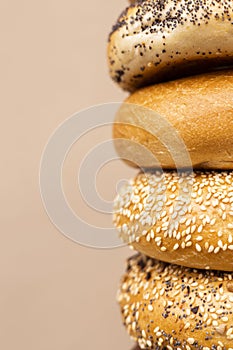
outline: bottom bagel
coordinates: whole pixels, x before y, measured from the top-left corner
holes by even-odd
[[[229,350],[233,350],[233,273],[226,273],[218,271],[197,270],[161,262],[139,254],[129,259],[126,273],[122,279],[118,295],[118,301],[120,305],[124,324],[130,335],[139,345],[143,349],[178,349]]]

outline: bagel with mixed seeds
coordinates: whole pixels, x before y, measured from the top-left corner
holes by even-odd
[[[118,300],[121,310],[123,322],[130,336],[139,343],[140,348],[158,350],[164,349],[175,350],[183,349],[188,350],[194,349],[211,350],[233,350],[233,274],[217,271],[211,271],[191,269],[154,260],[139,254],[129,259],[126,272],[122,278],[118,294]]]

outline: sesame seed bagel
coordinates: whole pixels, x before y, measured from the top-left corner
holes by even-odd
[[[158,164],[165,169],[173,169],[190,166],[201,169],[233,169],[233,70],[224,70],[224,71],[194,76],[143,88],[133,93],[120,108],[116,116],[113,133],[115,140],[115,146],[118,153],[122,158],[131,160],[131,164],[136,164],[141,167],[155,168]],[[180,150],[177,139],[184,144],[184,151]],[[140,145],[145,147],[138,147]]]
[[[118,230],[123,241],[130,244],[134,249],[150,257],[184,266],[202,269],[215,269],[229,271],[233,271],[233,172],[200,172],[189,173],[163,172],[156,171],[152,172],[141,173],[134,179],[122,187],[114,203],[114,223]]]
[[[148,258],[142,255],[137,255],[128,260],[127,270],[122,279],[118,295],[118,301],[120,305],[123,321],[131,337],[138,342],[142,349],[183,349],[224,350],[233,348],[233,275],[217,271],[196,270],[165,263]]]
[[[109,38],[108,53],[108,58],[111,77],[124,89],[132,91],[139,87],[166,80],[170,80],[181,76],[196,72],[209,70],[214,67],[232,64],[233,58],[233,0],[162,0],[146,0],[133,3],[123,12],[114,26]]]

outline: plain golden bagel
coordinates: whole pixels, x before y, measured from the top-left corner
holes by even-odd
[[[146,1],[138,1],[130,6],[123,12],[114,26],[109,38],[108,53],[108,58],[110,74],[114,81],[118,83],[123,89],[132,91],[139,87],[166,80],[171,80],[181,76],[200,71],[206,71],[215,67],[233,64],[233,5],[232,0],[158,0],[148,0]]]
[[[137,341],[142,349],[151,349],[155,350],[166,349],[170,350],[179,349],[227,350],[233,350],[233,275],[222,272],[203,271],[186,268],[157,261],[141,255],[137,255],[128,260],[127,270],[122,278],[118,296],[123,322],[130,336]]]
[[[150,257],[164,261],[195,268],[204,269],[215,269],[227,271],[233,271],[233,172],[200,172],[189,173],[163,172],[156,171],[141,173],[121,188],[114,204],[114,223],[123,241],[130,244],[134,249]]]
[[[116,116],[113,133],[114,138],[119,140],[115,143],[116,150],[122,158],[130,159],[132,164],[134,163],[142,167],[154,168],[158,164],[165,169],[174,169],[178,167],[189,167],[205,169],[233,169],[233,70],[229,70],[190,77],[174,81],[159,84],[140,89],[127,98],[125,102],[120,108]],[[184,158],[177,148],[178,162],[174,157],[171,151],[173,148],[172,141],[175,135],[184,143],[185,149],[190,158]],[[169,135],[168,139],[163,140],[163,135]]]

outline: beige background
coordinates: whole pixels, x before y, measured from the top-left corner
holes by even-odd
[[[124,260],[131,252],[126,248],[107,251],[88,249],[80,246],[63,237],[50,222],[42,206],[38,183],[39,163],[43,149],[51,133],[61,122],[80,109],[102,102],[121,101],[125,95],[109,80],[105,58],[105,52],[107,35],[113,23],[126,4],[123,0],[112,1],[48,0],[0,0],[0,31],[1,131],[1,192],[0,297],[0,349],[9,350],[59,350],[94,349],[128,350],[132,345],[121,324],[119,311],[115,302],[115,296],[118,282],[124,267]],[[73,154],[64,178],[68,181],[67,189],[71,202],[77,205],[76,196],[69,181],[69,170],[73,175],[73,167],[77,165]],[[106,187],[106,180],[103,194],[112,193],[112,180]]]

